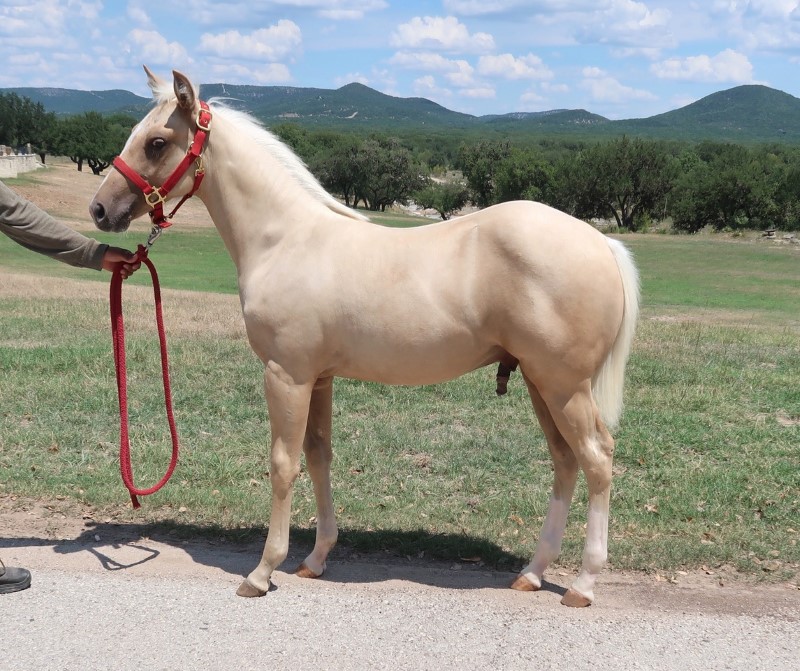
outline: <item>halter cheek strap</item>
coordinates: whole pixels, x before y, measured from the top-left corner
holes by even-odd
[[[154,187],[119,156],[114,159],[113,166],[143,192],[146,201],[151,210],[149,214],[154,226],[154,233],[171,225],[170,220],[184,202],[194,195],[201,185],[205,172],[202,161],[202,156],[206,140],[210,132],[212,114],[206,102],[200,100],[200,109],[196,122],[196,130],[192,143],[182,161],[160,187]],[[163,206],[169,193],[183,177],[193,162],[197,164],[192,189],[179,202],[169,215],[164,215]],[[150,235],[153,241],[157,236]]]

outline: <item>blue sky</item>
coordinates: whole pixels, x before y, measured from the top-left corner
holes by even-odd
[[[0,0],[0,87],[47,86],[93,90],[120,88],[148,96],[142,64],[165,76],[175,67],[199,82],[334,88],[356,80],[392,96],[424,96],[458,112],[484,114],[583,108],[613,119],[643,117],[678,108],[716,91],[758,82],[800,97],[800,0],[251,0],[246,2],[54,0]]]

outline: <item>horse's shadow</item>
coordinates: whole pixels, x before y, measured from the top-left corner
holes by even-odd
[[[355,584],[402,581],[449,589],[506,589],[525,560],[503,550],[491,542],[463,535],[388,530],[366,531],[345,529],[340,531],[339,543],[330,554],[323,580],[330,583]],[[232,531],[213,526],[175,523],[118,524],[87,521],[82,531],[74,538],[56,540],[37,538],[0,538],[0,548],[51,546],[56,554],[90,553],[106,571],[125,571],[156,561],[162,553],[157,547],[165,545],[182,550],[197,564],[218,569],[231,575],[246,576],[262,555],[265,529],[248,528]],[[277,571],[274,582],[281,584],[280,572],[292,573],[313,546],[314,529],[292,528],[292,542],[289,555]],[[566,589],[544,581],[542,589],[562,595]],[[125,559],[121,558],[120,550],[124,550]]]

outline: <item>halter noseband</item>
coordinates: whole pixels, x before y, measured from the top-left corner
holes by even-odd
[[[212,114],[206,102],[200,100],[200,109],[196,121],[196,129],[193,141],[182,161],[160,187],[154,187],[138,173],[134,170],[119,156],[114,159],[113,166],[143,192],[146,201],[151,210],[149,215],[153,224],[153,231],[148,242],[148,247],[162,231],[171,225],[171,219],[184,202],[194,195],[200,186],[205,173],[202,161],[202,156],[205,142],[209,134]],[[192,162],[196,162],[197,166],[192,189],[184,196],[169,215],[164,215],[163,206],[169,193],[184,176]]]

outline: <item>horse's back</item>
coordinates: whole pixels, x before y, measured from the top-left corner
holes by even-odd
[[[492,243],[514,256],[518,256],[524,251],[525,258],[532,262],[547,266],[553,263],[561,266],[566,259],[586,258],[587,254],[596,253],[608,260],[606,237],[592,226],[561,211],[542,203],[531,201],[512,201],[499,204],[455,220],[462,225],[481,227],[489,236]]]

